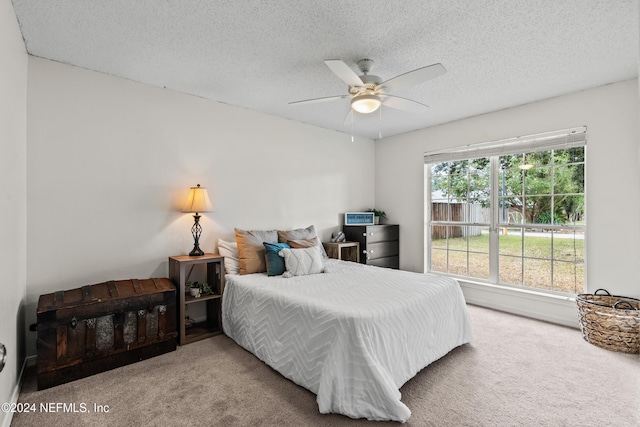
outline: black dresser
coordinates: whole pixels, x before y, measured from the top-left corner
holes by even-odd
[[[391,268],[399,269],[399,225],[344,225],[343,230],[347,241],[352,241],[359,242],[361,251],[360,262],[365,264]]]

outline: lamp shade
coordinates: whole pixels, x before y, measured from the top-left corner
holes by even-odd
[[[195,187],[191,187],[190,190],[187,201],[184,207],[183,212],[195,213],[203,212],[207,212],[212,210],[212,206],[209,198],[208,193],[206,188],[200,187],[200,183]]]

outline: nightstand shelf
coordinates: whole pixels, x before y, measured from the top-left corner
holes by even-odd
[[[203,295],[197,298],[193,297],[189,294],[185,292],[185,299],[184,304],[189,304],[221,298],[221,295],[217,294],[205,295]]]
[[[176,288],[178,310],[177,308],[178,344],[183,345],[213,336],[222,333],[221,305],[224,288],[224,257],[216,254],[206,254],[202,256],[175,256],[169,257],[169,277]],[[191,296],[186,285],[188,274],[191,268],[202,264],[206,265],[206,281],[211,287],[215,293],[210,295],[203,295],[197,298]],[[201,303],[206,304],[206,321],[199,322],[187,327],[185,319],[187,305]]]
[[[189,327],[185,329],[185,344],[187,344],[214,336],[220,334],[218,333],[212,332],[212,325],[205,322],[199,322],[201,323],[196,323]]]
[[[341,260],[357,262],[360,262],[360,246],[358,242],[329,242],[323,244],[328,257]]]

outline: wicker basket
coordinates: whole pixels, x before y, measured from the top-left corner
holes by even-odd
[[[582,334],[586,341],[597,346],[610,350],[628,353],[640,353],[640,300],[633,298],[612,295],[604,289],[599,289],[593,294],[579,294],[576,298]]]

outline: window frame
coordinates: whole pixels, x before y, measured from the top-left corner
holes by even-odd
[[[424,157],[425,211],[424,215],[425,227],[425,242],[424,271],[433,274],[449,275],[466,281],[498,285],[516,289],[533,290],[546,293],[566,295],[575,293],[554,289],[554,270],[556,262],[579,264],[579,260],[565,261],[555,257],[554,242],[557,238],[553,234],[556,229],[571,229],[574,233],[574,242],[576,232],[583,233],[585,244],[581,258],[584,265],[582,273],[583,277],[582,284],[586,289],[586,251],[587,191],[585,178],[580,196],[584,198],[583,225],[573,224],[547,224],[527,223],[525,219],[519,224],[508,223],[508,218],[500,218],[501,206],[500,177],[501,173],[500,156],[525,154],[537,152],[583,147],[584,156],[581,162],[570,162],[570,164],[584,164],[583,174],[586,178],[587,157],[586,126],[498,141],[470,145],[465,147],[425,153]],[[483,157],[489,157],[490,182],[489,191],[490,223],[451,221],[450,213],[445,221],[432,219],[432,178],[431,169],[434,164],[445,162],[476,159]],[[489,270],[488,279],[470,276],[469,261],[469,242],[467,238],[466,263],[466,275],[449,274],[449,237],[446,244],[447,262],[446,272],[432,270],[432,226],[446,226],[448,231],[451,226],[469,226],[489,228]],[[538,258],[525,255],[524,238],[522,239],[522,251],[518,257],[522,265],[519,284],[500,282],[500,258],[507,255],[501,254],[500,244],[501,228],[521,229],[523,238],[525,229],[542,230],[550,230],[550,256],[539,260],[551,263],[550,289],[526,286],[524,260],[534,260]],[[555,190],[555,168],[565,164],[557,163],[554,157],[548,166],[552,174],[551,191],[543,196],[550,196],[554,204]],[[523,188],[526,174],[523,172]]]

